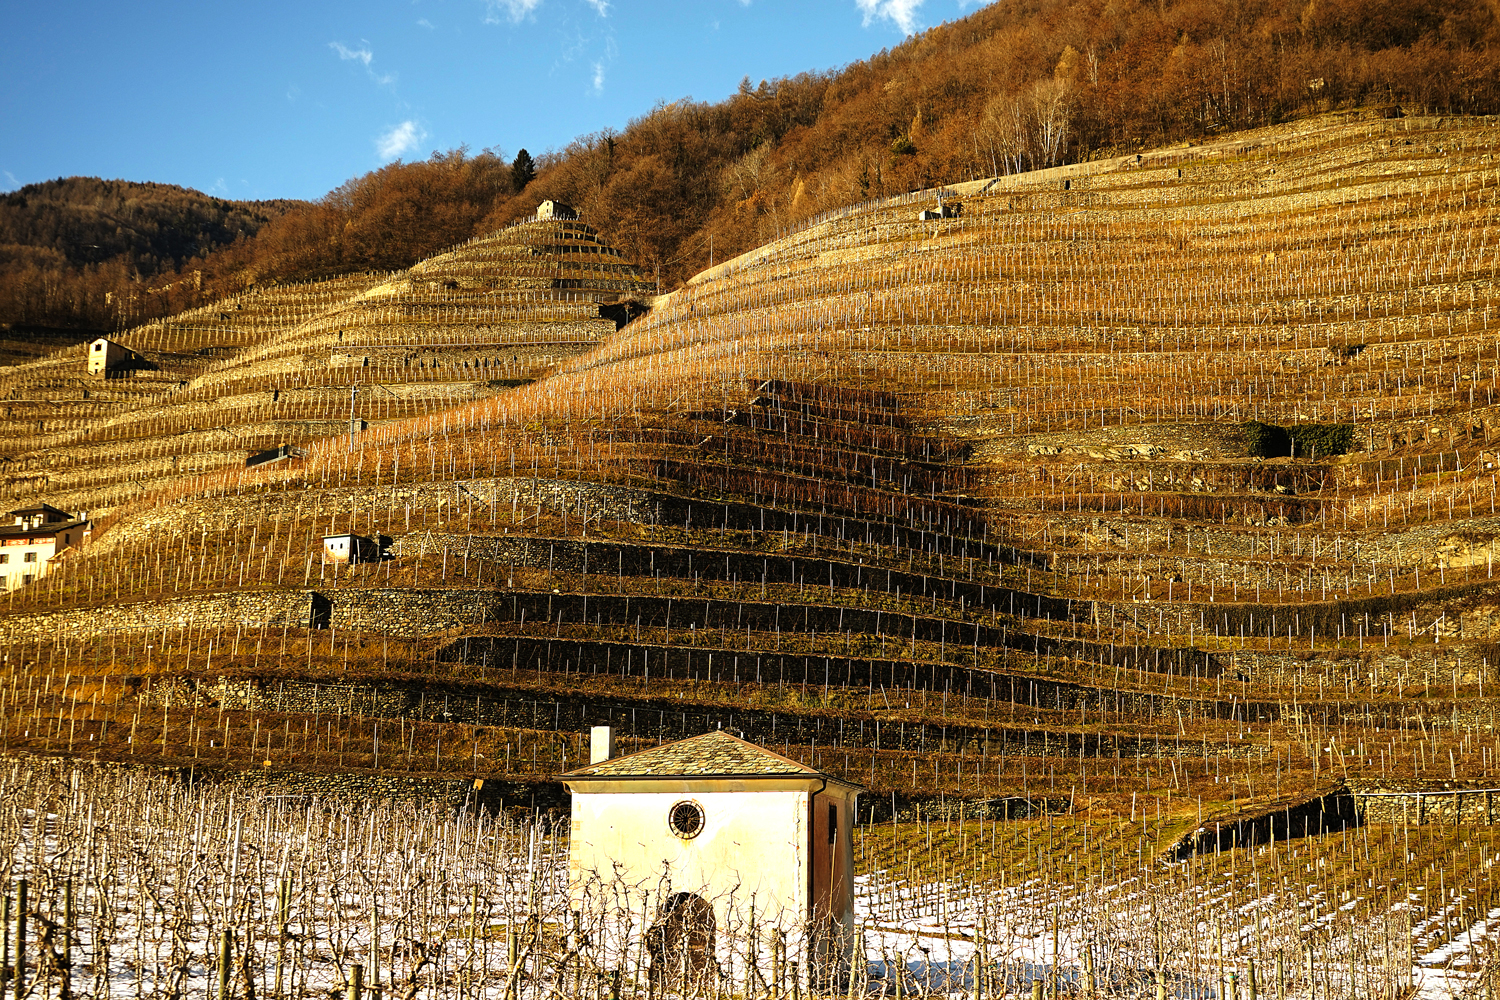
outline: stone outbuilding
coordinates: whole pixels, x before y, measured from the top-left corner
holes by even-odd
[[[928,221],[962,217],[963,205],[958,202],[944,201],[940,200],[936,209],[924,209],[919,214],[919,221]]]
[[[120,344],[106,338],[101,337],[90,342],[87,348],[87,370],[89,375],[102,376],[106,375],[111,371],[129,367],[141,360],[136,353]]]
[[[369,537],[352,533],[329,535],[323,537],[323,553],[325,562],[354,564],[379,561],[380,557],[380,546],[378,541]]]
[[[245,462],[246,468],[251,468],[282,461],[291,458],[301,458],[305,456],[305,451],[299,447],[283,445],[276,448],[263,450],[249,454]]]
[[[91,527],[87,520],[46,504],[10,511],[14,524],[0,527],[0,592],[8,592],[36,581],[46,575],[52,562],[65,551],[83,543]]]
[[[573,207],[563,202],[552,200],[548,200],[540,203],[537,209],[536,216],[537,220],[574,220],[578,219],[578,214]]]
[[[560,776],[572,795],[569,878],[573,909],[605,919],[629,896],[628,911],[652,921],[643,943],[651,962],[651,981],[673,989],[691,986],[714,969],[727,971],[759,954],[759,976],[782,975],[781,989],[790,989],[793,976],[806,988],[835,982],[847,972],[854,943],[852,826],[860,787],[719,730],[615,758],[608,729],[595,729],[590,764]]]

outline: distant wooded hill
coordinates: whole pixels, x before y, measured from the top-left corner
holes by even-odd
[[[74,179],[21,189],[0,203],[0,322],[97,327],[169,313],[259,283],[408,265],[446,246],[526,216],[546,197],[570,202],[666,290],[707,265],[761,244],[789,225],[829,208],[943,183],[1007,173],[1251,127],[1329,109],[1375,105],[1414,111],[1485,113],[1500,110],[1496,9],[1487,0],[1350,0],[1312,3],[1290,0],[1016,0],[983,9],[843,69],[754,84],[749,79],[726,101],[661,104],[619,132],[603,130],[536,159],[536,177],[516,191],[510,165],[495,153],[438,152],[428,161],[392,165],[345,184],[317,203],[229,203],[172,187]]]
[[[181,287],[180,274],[190,279],[195,263],[240,240],[254,237],[265,225],[301,203],[290,201],[250,202],[228,201],[173,185],[73,177],[25,186],[0,198],[0,322],[55,327],[103,327],[111,324],[133,297],[147,314],[178,311],[195,299],[199,290]]]

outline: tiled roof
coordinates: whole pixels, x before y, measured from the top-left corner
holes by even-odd
[[[13,537],[51,536],[63,531],[68,531],[86,526],[88,522],[83,520],[75,519],[70,521],[45,523],[33,528],[26,528],[16,525],[0,525],[0,536]]]
[[[566,777],[679,777],[737,775],[742,776],[767,775],[819,775],[816,770],[721,731],[714,731],[581,768],[569,773]]]
[[[60,515],[60,520],[69,520],[73,518],[72,514],[44,503],[37,505],[13,510],[8,513],[14,515],[26,515],[42,513]]]

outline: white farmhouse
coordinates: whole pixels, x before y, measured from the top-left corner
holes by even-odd
[[[671,989],[691,986],[712,970],[753,963],[756,970],[738,969],[788,990],[794,977],[805,986],[830,984],[846,973],[853,946],[852,823],[859,787],[719,730],[614,759],[607,729],[598,726],[594,735],[593,764],[560,776],[571,792],[570,891],[574,909],[607,923],[627,898],[627,911],[653,922],[642,943],[652,962],[651,980]]]
[[[0,591],[8,592],[38,580],[47,573],[50,562],[64,550],[81,544],[90,528],[89,521],[45,504],[11,511],[14,524],[0,527]]]

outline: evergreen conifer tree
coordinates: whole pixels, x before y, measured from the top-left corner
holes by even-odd
[[[511,176],[514,189],[518,194],[535,178],[535,166],[532,158],[526,149],[522,147],[517,154],[511,166]]]

